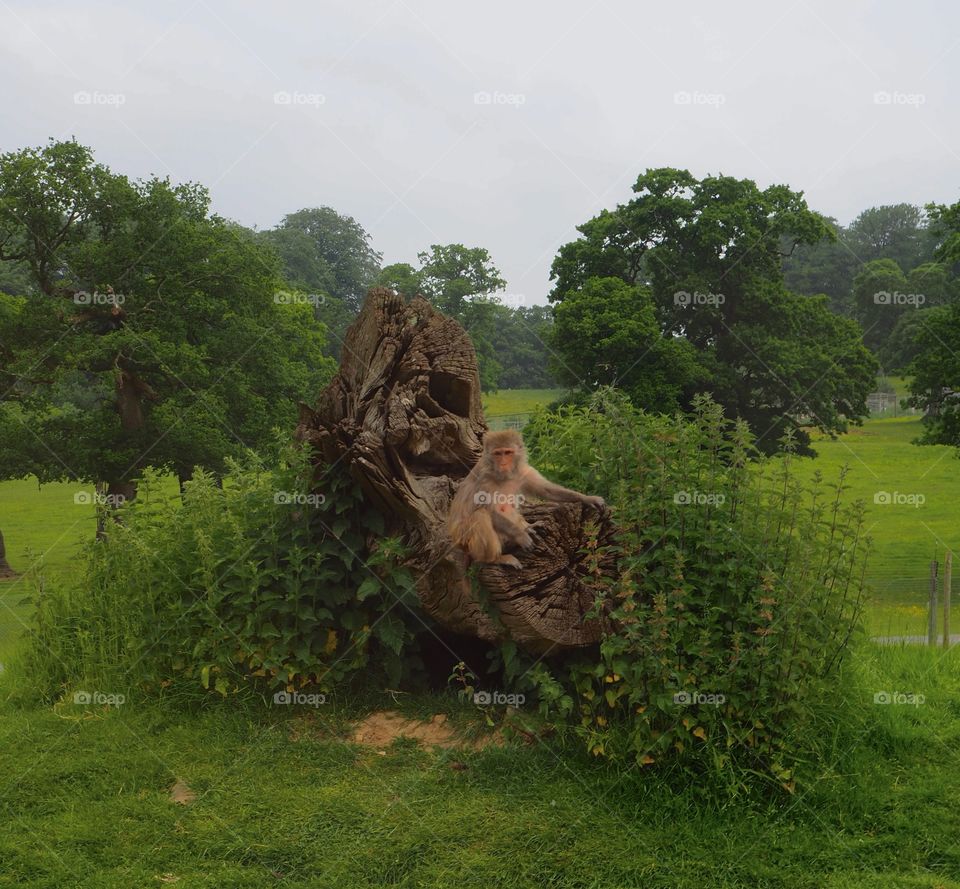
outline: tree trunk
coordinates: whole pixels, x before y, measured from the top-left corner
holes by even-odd
[[[8,563],[6,556],[5,544],[2,532],[0,530],[0,579],[12,578],[18,576]]]
[[[465,571],[465,558],[444,533],[444,525],[453,493],[479,456],[486,428],[481,407],[478,368],[474,347],[463,328],[418,296],[409,304],[390,290],[379,288],[371,291],[360,314],[345,338],[340,370],[313,410],[302,405],[297,437],[311,449],[317,479],[333,464],[344,465],[387,520],[388,533],[401,535],[413,553],[411,562],[423,611],[447,629],[489,641],[513,640],[529,650],[545,654],[593,644],[601,638],[603,619],[584,620],[599,591],[581,552],[588,543],[588,523],[596,523],[600,544],[611,543],[614,529],[609,517],[579,504],[544,503],[523,508],[526,518],[543,523],[544,532],[534,550],[519,555],[524,568],[480,565],[479,576],[489,606],[482,605]],[[612,557],[601,563],[601,575],[613,574]]]

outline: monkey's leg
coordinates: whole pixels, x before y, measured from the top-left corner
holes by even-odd
[[[473,561],[489,563],[497,563],[502,555],[502,546],[500,537],[494,529],[490,511],[481,507],[473,513],[470,519],[470,525],[465,543],[467,551]]]

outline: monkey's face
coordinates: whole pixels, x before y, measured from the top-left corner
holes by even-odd
[[[511,447],[495,448],[491,453],[493,468],[497,476],[502,479],[509,478],[515,474],[517,467],[518,453],[516,448]]]

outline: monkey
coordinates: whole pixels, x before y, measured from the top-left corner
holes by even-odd
[[[453,499],[447,521],[447,531],[454,543],[466,552],[470,561],[508,565],[518,569],[523,566],[515,556],[503,553],[505,547],[527,551],[535,545],[533,533],[539,533],[538,523],[529,525],[517,509],[527,496],[561,502],[582,502],[599,510],[606,506],[603,498],[579,493],[548,481],[534,468],[527,463],[526,451],[522,437],[515,429],[486,433],[481,458],[460,485]]]

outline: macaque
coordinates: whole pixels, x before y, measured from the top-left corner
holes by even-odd
[[[533,534],[538,532],[537,524],[528,524],[518,510],[527,497],[566,502],[582,502],[601,510],[606,505],[601,497],[581,494],[550,482],[527,463],[525,447],[521,435],[513,429],[486,433],[481,458],[460,485],[453,500],[447,523],[448,532],[453,542],[466,552],[471,561],[509,565],[516,568],[523,567],[515,556],[503,553],[505,548],[531,549],[535,543]]]

